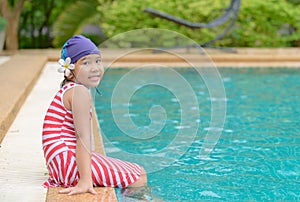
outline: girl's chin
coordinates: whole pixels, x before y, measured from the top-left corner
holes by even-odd
[[[91,82],[89,86],[92,87],[97,87],[99,85],[100,81],[99,79],[99,81]]]
[[[85,82],[78,82],[81,84],[87,87],[88,88],[97,87],[100,83],[101,79],[94,79],[96,80],[92,79],[88,79],[90,80],[86,80]]]

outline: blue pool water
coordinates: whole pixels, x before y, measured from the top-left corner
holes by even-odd
[[[191,120],[199,123],[197,133],[187,151],[179,158],[174,161],[169,161],[170,155],[162,156],[161,164],[168,164],[164,168],[148,174],[149,183],[155,196],[165,201],[267,201],[300,201],[300,69],[294,68],[223,68],[219,70],[226,94],[226,117],[224,126],[219,140],[207,159],[200,158],[199,153],[204,143],[205,135],[210,129],[212,99],[202,78],[193,68],[176,68],[175,71],[182,75],[190,84],[197,97],[200,116],[198,120]],[[181,122],[181,103],[173,92],[158,85],[149,85],[138,88],[130,98],[130,102],[112,106],[119,108],[127,108],[130,112],[123,117],[130,117],[137,127],[143,127],[150,124],[149,111],[153,105],[158,105],[165,109],[167,117],[163,127],[155,136],[144,139],[130,136],[120,129],[115,122],[111,106],[112,93],[118,82],[130,69],[115,68],[107,70],[100,87],[102,95],[96,95],[95,104],[106,150],[108,156],[118,157],[120,151],[142,155],[157,152],[167,147],[182,127]],[[178,148],[167,148],[175,154]],[[149,72],[145,73],[144,77],[152,73],[149,67]],[[136,161],[133,157],[130,161]]]

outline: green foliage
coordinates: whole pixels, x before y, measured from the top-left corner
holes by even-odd
[[[47,1],[41,0],[32,0],[28,1],[25,1],[21,16],[20,15],[19,30],[19,48],[47,48],[52,47],[52,26],[55,21],[57,17],[65,8],[70,3],[74,0],[63,0],[65,1],[57,0],[51,0]]]
[[[95,23],[99,24],[99,17],[97,9],[99,2],[96,0],[84,0],[80,1],[76,1],[70,4],[68,8],[60,14],[57,20],[54,24],[53,28],[53,32],[55,36],[54,43],[54,47],[61,47],[66,40],[70,37],[76,34],[80,34],[84,25],[89,24],[95,24]],[[93,38],[95,43],[100,43],[98,42],[104,39],[98,37],[89,35],[90,38]]]
[[[4,31],[5,29],[6,23],[6,19],[1,16],[0,17],[0,31]]]
[[[20,19],[19,36],[20,48],[45,48],[53,46],[53,36],[55,47],[61,47],[64,42],[72,35],[82,33],[83,26],[87,24],[95,24],[100,25],[106,36],[110,38],[118,34],[137,29],[146,28],[156,28],[170,30],[183,35],[201,44],[210,40],[221,34],[229,22],[221,26],[209,29],[205,28],[199,29],[191,29],[151,15],[142,11],[146,8],[150,7],[193,22],[199,22],[206,23],[222,15],[229,4],[231,0],[187,0],[183,1],[173,0],[166,1],[148,0],[53,0],[46,1],[41,0],[31,0],[25,2],[23,11]],[[241,0],[241,6],[238,18],[234,26],[226,36],[212,45],[216,46],[237,47],[291,47],[300,45],[300,0]],[[150,46],[170,47],[184,44],[186,42],[181,37],[175,38],[171,43],[168,34],[162,34],[154,32],[150,37],[142,32],[137,32],[137,34],[125,34],[128,38],[124,39],[119,35],[117,39],[110,44],[115,47]],[[96,43],[100,43],[104,40],[103,36],[99,36],[85,33]],[[0,31],[5,25],[0,16]],[[9,0],[10,5],[14,5],[17,0]]]
[[[168,1],[146,0],[118,0],[111,3],[97,7],[101,15],[101,26],[108,37],[112,37],[118,34],[136,29],[147,28],[158,28],[171,30],[182,34],[192,39],[201,44],[207,42],[223,32],[224,28],[228,25],[228,22],[221,26],[213,28],[191,29],[160,18],[155,17],[142,11],[146,8],[150,7],[193,22],[199,22],[206,23],[220,16],[229,5],[230,0],[202,0]],[[295,46],[300,39],[300,23],[299,19],[300,13],[300,5],[297,0],[270,0],[266,1],[256,0],[242,0],[238,19],[233,28],[222,40],[217,41],[214,45],[218,46],[237,47],[288,47]],[[146,36],[140,35],[131,37],[136,41],[149,42],[148,47],[153,41]],[[163,43],[166,36],[157,36],[157,43]],[[123,47],[130,47],[134,44],[122,44]],[[179,44],[168,44],[170,46]],[[120,41],[115,43],[122,43]]]
[[[296,6],[286,1],[278,0],[267,1],[255,0],[244,0],[242,6],[239,18],[233,30],[229,36],[230,40],[229,43],[233,46],[267,47],[289,47],[294,46],[298,39],[300,41],[300,24],[299,20],[300,12],[300,5]]]
[[[106,8],[102,7],[100,8],[105,10],[101,25],[108,37],[111,37],[117,34],[122,33],[136,29],[147,28],[154,28],[165,29],[177,32],[197,41],[199,43],[205,42],[213,38],[224,29],[225,25],[210,31],[206,29],[196,30],[191,29],[160,18],[154,17],[147,13],[143,12],[144,8],[150,7],[194,22],[201,22],[206,23],[222,14],[230,1],[214,0],[215,7],[211,8],[209,1],[203,1],[187,0],[183,2],[177,1],[166,1],[144,0],[124,0],[114,2]],[[155,46],[152,40],[147,39],[148,36],[142,35],[132,37],[135,41],[138,37],[142,42],[150,41],[149,46]],[[158,36],[154,38],[157,43],[163,43],[168,36]],[[177,45],[181,45],[176,43],[174,39],[175,44],[169,44],[167,46]],[[210,8],[208,9],[200,9],[202,8]]]
[[[297,5],[300,4],[300,0],[287,0],[287,2]]]

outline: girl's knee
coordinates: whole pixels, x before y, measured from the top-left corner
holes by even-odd
[[[132,184],[128,186],[131,187],[138,187],[147,186],[147,174],[144,168],[142,166],[141,169],[141,174],[138,180]]]
[[[142,175],[147,176],[147,174],[144,168],[142,166],[141,169],[141,177]]]

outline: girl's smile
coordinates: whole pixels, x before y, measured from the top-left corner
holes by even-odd
[[[92,75],[94,76],[89,76],[88,78],[93,81],[97,81],[100,80],[100,75]]]
[[[101,56],[97,54],[90,54],[78,60],[75,64],[75,71],[74,69],[75,77],[75,82],[82,84],[89,88],[98,86],[102,78],[104,72],[104,68],[101,60]]]

